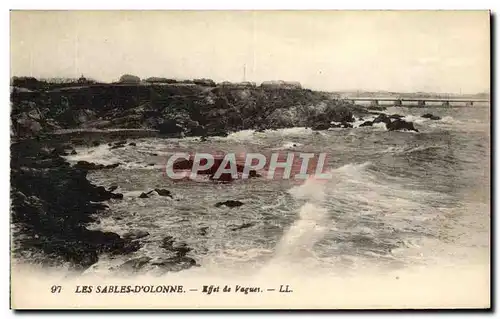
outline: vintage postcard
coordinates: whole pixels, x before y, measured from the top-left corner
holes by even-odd
[[[428,309],[491,308],[490,296],[490,11],[28,11],[11,11],[10,158],[11,309]]]

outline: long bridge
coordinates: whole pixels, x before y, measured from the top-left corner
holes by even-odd
[[[452,104],[465,104],[465,106],[472,106],[476,103],[488,103],[491,101],[489,99],[459,98],[411,98],[386,97],[342,97],[343,101],[344,100],[355,102],[370,102],[370,106],[378,106],[380,102],[387,102],[383,104],[391,104],[394,106],[399,106],[415,104],[420,107],[425,107],[427,103],[441,103],[442,106],[447,107],[451,107]]]

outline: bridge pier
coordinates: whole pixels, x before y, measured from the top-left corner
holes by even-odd
[[[467,107],[472,107],[473,105],[473,101],[468,101],[466,104]]]
[[[374,107],[379,106],[379,101],[377,100],[372,100],[370,104],[370,106],[376,106]]]
[[[425,107],[426,103],[425,104],[425,100],[419,100],[417,105],[420,107]]]
[[[444,101],[442,104],[443,107],[450,107],[450,102],[448,101]]]
[[[399,107],[403,106],[402,105],[402,100],[399,99],[394,101],[394,106]]]

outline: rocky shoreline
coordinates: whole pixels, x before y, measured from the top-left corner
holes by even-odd
[[[85,226],[97,220],[99,215],[108,209],[106,202],[122,200],[123,195],[89,182],[86,177],[88,170],[112,169],[119,165],[100,165],[82,161],[71,167],[62,156],[74,153],[74,146],[95,146],[105,143],[111,148],[123,147],[129,138],[198,136],[203,139],[213,136],[225,136],[231,132],[251,128],[257,131],[301,126],[319,130],[334,128],[351,128],[356,117],[377,116],[374,120],[364,122],[360,127],[384,123],[388,130],[417,130],[411,122],[406,122],[401,116],[374,112],[346,102],[332,99],[327,93],[301,89],[282,89],[206,87],[202,85],[179,87],[165,85],[159,86],[107,86],[97,85],[67,90],[30,91],[14,90],[11,95],[12,109],[11,115],[12,131],[11,156],[11,219],[14,229],[12,233],[14,257],[30,259],[35,252],[41,258],[33,262],[45,264],[69,263],[73,269],[83,271],[97,262],[101,254],[128,255],[140,249],[142,236],[120,236],[116,233],[88,230]],[[168,235],[161,244],[167,256],[161,262],[155,261],[154,265],[166,271],[177,271],[197,265],[196,261],[186,255],[191,249]],[[151,263],[147,256],[129,260],[116,270],[134,272]],[[228,201],[219,204],[236,208],[243,203]],[[168,190],[154,189],[161,196],[173,196]],[[128,131],[113,131],[108,129],[136,129]],[[431,114],[424,117],[435,120],[439,119]],[[64,133],[57,133],[62,130],[71,130]]]

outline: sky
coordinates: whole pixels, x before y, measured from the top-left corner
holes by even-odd
[[[334,91],[357,90],[407,92],[475,93],[488,91],[490,86],[490,36],[489,15],[488,11],[11,11],[11,75],[42,77],[77,77],[84,76],[107,82],[118,80],[122,74],[133,74],[143,78],[154,76],[183,79],[198,78],[210,78],[216,81],[253,81],[278,80],[299,81],[304,86],[312,89]]]

